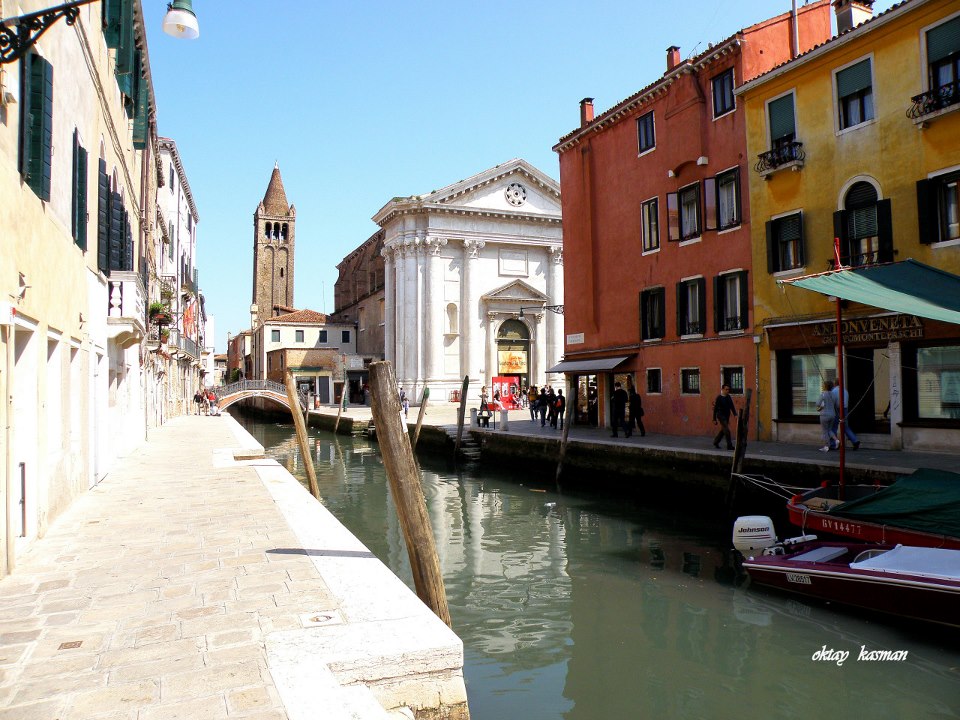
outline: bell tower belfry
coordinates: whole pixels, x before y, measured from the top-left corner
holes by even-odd
[[[287,311],[277,307],[294,308],[294,267],[295,207],[288,204],[278,165],[275,165],[267,190],[254,215],[254,266],[252,302],[256,305],[259,320],[263,321]]]

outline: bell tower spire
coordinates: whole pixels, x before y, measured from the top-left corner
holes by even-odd
[[[278,164],[276,162],[267,189],[254,214],[254,264],[252,301],[257,307],[257,314],[261,321],[285,312],[279,308],[294,308],[294,267],[295,209],[293,205],[288,204]]]

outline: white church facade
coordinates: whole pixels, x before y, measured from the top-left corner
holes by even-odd
[[[425,385],[436,402],[454,398],[465,376],[470,376],[469,398],[477,399],[481,386],[491,387],[494,377],[510,377],[518,386],[562,382],[564,376],[545,373],[560,360],[563,348],[563,259],[559,183],[521,159],[515,159],[431,193],[391,199],[372,219],[384,230],[384,358],[393,364],[398,382],[410,398],[419,400]]]

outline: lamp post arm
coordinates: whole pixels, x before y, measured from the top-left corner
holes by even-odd
[[[79,14],[79,7],[97,0],[78,0],[34,13],[0,20],[0,65],[15,62],[22,58],[44,32],[61,18],[65,18],[67,25],[72,26],[76,21]]]

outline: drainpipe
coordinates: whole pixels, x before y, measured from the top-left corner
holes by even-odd
[[[792,12],[791,10],[792,24],[791,51],[791,59],[796,58],[799,54],[799,37],[798,24],[797,5],[796,0],[792,0]]]
[[[12,321],[2,326],[5,334],[6,360],[6,367],[4,393],[5,397],[5,438],[6,454],[4,467],[6,500],[5,515],[5,540],[6,544],[5,571],[7,575],[13,571],[15,564],[15,539],[13,533],[13,449],[12,445],[13,437],[13,390],[12,373],[14,365],[14,341],[15,333]]]

